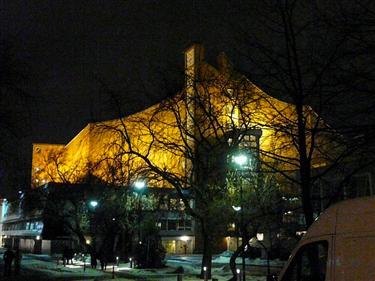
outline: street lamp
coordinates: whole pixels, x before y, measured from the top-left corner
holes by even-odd
[[[247,155],[243,154],[237,154],[239,155],[234,155],[232,159],[234,160],[232,161],[241,167],[242,168],[246,163],[247,165],[248,159]]]
[[[244,214],[243,193],[243,188],[242,179],[239,175],[239,171],[243,170],[245,168],[249,161],[249,157],[246,154],[240,153],[232,156],[232,160],[237,167],[236,168],[236,178],[238,185],[239,183],[240,191],[240,207],[232,206],[235,211],[240,212],[241,228],[242,226],[241,235],[243,248],[242,259],[242,281],[246,281],[245,272],[246,267],[245,260],[245,244],[246,236],[245,238],[244,223]]]
[[[141,217],[141,196],[143,192],[146,187],[146,182],[143,180],[136,180],[133,185],[138,198],[138,238],[140,243],[141,241],[141,233],[140,229],[141,221],[140,215]]]
[[[264,238],[264,234],[262,233],[257,233],[256,236],[258,242],[263,248],[266,253],[267,257],[267,279],[268,281],[271,275],[270,272],[270,267],[269,252],[264,243],[263,244]]]
[[[89,202],[90,206],[94,208],[98,206],[98,201],[94,200],[92,200]]]
[[[237,212],[241,210],[241,207],[239,206],[232,206],[233,210]]]
[[[138,200],[138,233],[139,245],[142,245],[141,228],[141,211],[142,213],[141,204],[141,196],[143,192],[146,187],[146,183],[144,180],[140,179],[141,180],[138,180],[133,183],[134,189],[137,194]],[[148,263],[148,248],[147,246],[146,263]],[[138,263],[139,263],[138,259],[137,262]]]
[[[241,281],[241,277],[240,272],[241,274],[240,269],[237,268],[236,270],[237,276],[236,277],[236,281]]]
[[[87,239],[85,244],[90,245],[91,242],[93,242],[92,248],[95,249],[95,244],[97,232],[97,219],[95,213],[96,210],[94,209],[99,206],[99,202],[97,200],[93,199],[88,202],[90,208],[93,214],[91,215],[90,216],[89,222],[89,226],[91,234],[91,239],[93,240]]]
[[[134,182],[134,186],[136,190],[141,191],[146,187],[146,185],[145,181],[141,180],[138,180]]]

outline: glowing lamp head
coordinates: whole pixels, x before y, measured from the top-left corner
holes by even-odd
[[[237,212],[241,210],[241,207],[239,206],[232,206],[233,210]]]
[[[90,206],[94,208],[98,206],[98,201],[94,200],[93,200],[91,201],[90,202]]]
[[[241,154],[233,156],[233,162],[242,167],[244,165],[248,162],[248,158],[247,156],[243,154]]]
[[[187,236],[182,236],[181,235],[180,240],[185,242],[189,240],[189,237]]]
[[[264,234],[262,233],[257,233],[256,236],[258,241],[263,241],[264,239]]]
[[[134,183],[134,187],[138,190],[142,190],[144,189],[146,185],[145,181],[139,180],[135,182]]]

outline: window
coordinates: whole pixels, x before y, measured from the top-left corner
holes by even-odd
[[[167,221],[168,220],[164,219],[160,221],[161,225],[160,229],[163,230],[167,230]]]
[[[170,201],[170,208],[169,208],[170,210],[183,211],[185,210],[185,206],[183,201],[182,200],[182,199],[171,198]]]
[[[178,226],[177,230],[191,230],[192,225],[191,220],[181,219],[179,220],[178,221]]]
[[[177,230],[177,220],[168,220],[168,230]]]
[[[362,173],[364,174],[359,174],[354,176],[349,184],[345,189],[344,191],[346,199],[347,198],[353,198],[358,197],[369,196],[373,195],[373,193],[371,181],[371,174],[369,173]]]
[[[257,149],[257,137],[254,135],[244,135],[241,142],[240,141],[239,147],[242,148],[250,148]]]
[[[301,247],[295,256],[282,280],[280,281],[323,281],[325,280],[327,264],[328,252],[328,241],[321,241],[305,245],[306,246]]]
[[[191,218],[185,218],[183,219],[164,219],[160,220],[160,230],[175,231],[188,230],[192,230],[192,223]]]

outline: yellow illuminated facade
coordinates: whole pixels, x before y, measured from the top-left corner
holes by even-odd
[[[259,148],[262,161],[279,161],[287,169],[292,170],[297,168],[298,153],[291,140],[297,117],[294,106],[269,96],[243,76],[235,72],[223,53],[218,59],[218,68],[204,62],[204,51],[202,46],[197,44],[189,48],[185,53],[185,68],[186,80],[184,89],[174,97],[148,108],[141,112],[118,119],[89,124],[66,145],[33,144],[32,183],[35,187],[51,182],[64,183],[82,183],[92,176],[105,183],[116,185],[129,185],[144,174],[149,173],[149,164],[158,168],[162,171],[168,171],[183,179],[191,170],[191,162],[186,155],[186,148],[192,149],[197,141],[204,137],[211,140],[220,139],[234,129],[252,130],[256,129],[260,131]],[[316,122],[321,122],[310,108],[306,107],[306,120],[312,128]],[[169,185],[158,177],[154,176],[148,179],[150,185],[156,187],[168,187]],[[316,165],[324,165],[325,160],[317,154],[311,158]],[[145,164],[145,157],[151,162]]]

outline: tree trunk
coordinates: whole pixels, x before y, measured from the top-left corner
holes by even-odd
[[[203,248],[203,254],[201,267],[201,271],[200,278],[204,280],[205,274],[207,275],[207,279],[211,279],[212,256],[212,238],[205,229],[205,227],[202,223]],[[206,266],[206,272],[204,269]]]
[[[231,281],[235,281],[237,280],[237,276],[236,267],[237,269],[236,263],[236,259],[243,250],[242,251],[242,247],[237,247],[237,248],[233,254],[232,255],[230,259],[230,268],[233,276],[228,280]]]
[[[303,175],[303,170],[302,172],[301,170],[301,183],[302,201],[302,205],[304,213],[307,228],[312,224],[314,220],[313,215],[313,209],[311,199],[311,184],[310,175]]]
[[[302,205],[304,213],[307,228],[313,223],[313,211],[311,199],[311,162],[307,151],[308,149],[306,137],[306,119],[305,121],[302,99],[301,97],[296,104],[296,108],[298,120],[298,148],[299,152],[300,172],[300,176],[302,200]]]

